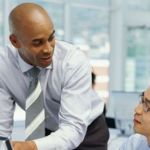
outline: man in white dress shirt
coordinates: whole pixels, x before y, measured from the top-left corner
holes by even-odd
[[[54,150],[52,149],[61,150],[69,150],[73,149],[84,150],[107,150],[107,143],[109,135],[107,126],[105,122],[105,119],[102,113],[103,111],[104,104],[92,89],[91,82],[91,67],[84,53],[79,49],[71,44],[55,40],[55,30],[51,19],[42,7],[33,3],[23,3],[14,8],[11,12],[9,16],[10,36],[10,40],[13,46],[9,46],[5,49],[0,50],[0,136],[8,137],[12,133],[13,115],[15,107],[15,103],[18,103],[22,109],[25,109],[25,103],[29,86],[31,79],[32,78],[25,73],[36,65],[40,70],[39,78],[44,96],[44,107],[46,115],[45,126],[46,136],[38,139],[34,139],[30,141],[13,141],[14,150]]]
[[[120,147],[120,150],[150,150],[150,86],[146,91],[142,93],[141,98],[141,100],[139,104],[135,109],[134,122],[134,129],[136,134],[134,134],[128,138],[126,142]]]

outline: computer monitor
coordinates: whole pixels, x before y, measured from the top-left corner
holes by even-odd
[[[129,135],[133,133],[133,120],[135,107],[138,105],[140,99],[139,95],[141,94],[138,92],[132,92],[116,91],[112,91],[111,93],[110,91],[110,96],[107,107],[107,112],[106,116],[112,118],[114,118],[116,127],[118,129],[125,135]]]

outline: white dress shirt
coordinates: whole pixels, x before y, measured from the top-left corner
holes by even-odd
[[[130,136],[124,144],[123,142],[123,144],[120,148],[119,150],[150,150],[150,148],[148,144],[147,139],[145,136],[138,134],[134,134]]]
[[[51,135],[44,137],[40,139],[36,139],[35,141],[39,150],[64,150],[70,150],[75,148],[83,141],[88,125],[96,118],[102,113],[104,104],[97,95],[91,88],[91,67],[89,61],[82,51],[74,46],[70,44],[60,41],[56,41],[56,44],[53,57],[53,63],[49,66],[45,68],[41,68],[40,76],[40,80],[45,99],[46,123],[46,128],[47,128],[53,131]],[[25,102],[30,81],[33,79],[23,73],[32,68],[32,66],[23,61],[19,55],[16,49],[9,45],[6,49],[1,49],[0,52],[0,136],[10,136],[12,131],[13,119],[13,115],[15,107],[15,102],[19,104],[22,109],[25,109]]]

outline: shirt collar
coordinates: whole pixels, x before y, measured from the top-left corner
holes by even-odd
[[[24,73],[31,69],[33,66],[27,63],[23,60],[19,54],[18,52],[18,61],[21,71]],[[51,63],[48,67],[42,68],[43,67],[38,67],[40,70],[45,69],[53,69],[53,63]]]

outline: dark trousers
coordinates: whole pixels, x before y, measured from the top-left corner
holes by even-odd
[[[107,144],[109,137],[109,133],[108,128],[106,124],[104,115],[102,113],[102,115],[95,119],[89,126],[87,130],[87,132],[83,141],[75,150],[107,150]],[[46,135],[48,135],[52,132],[50,130],[46,129]]]

